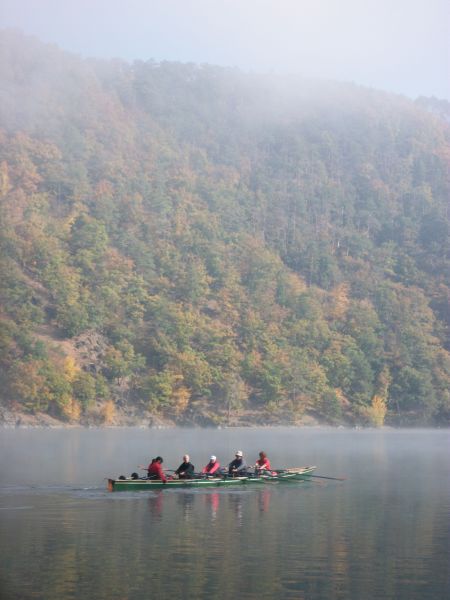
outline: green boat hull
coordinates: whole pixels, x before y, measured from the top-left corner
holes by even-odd
[[[305,467],[301,469],[280,472],[275,475],[267,474],[257,477],[253,476],[235,477],[217,477],[182,480],[177,479],[169,480],[165,483],[159,480],[137,479],[108,479],[108,491],[136,491],[166,489],[176,488],[180,489],[222,487],[227,487],[243,485],[259,485],[267,483],[286,482],[298,482],[307,480],[311,475],[315,467]]]
[[[135,491],[161,489],[181,488],[181,489],[236,486],[245,484],[250,481],[253,483],[264,483],[264,479],[243,477],[236,478],[211,478],[183,480],[169,480],[165,483],[159,480],[152,481],[150,480],[134,480],[130,479],[122,480],[108,480],[108,489],[111,491]]]

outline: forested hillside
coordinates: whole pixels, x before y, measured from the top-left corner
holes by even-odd
[[[417,102],[348,84],[320,83],[285,77],[264,77],[223,68],[170,63],[83,60],[16,33],[1,33],[0,162],[1,277],[0,392],[4,412],[47,413],[67,422],[112,423],[121,415],[146,418],[156,415],[181,423],[296,422],[308,415],[326,423],[417,425],[448,425],[450,421],[450,300],[449,145],[448,104],[433,113],[424,98]]]

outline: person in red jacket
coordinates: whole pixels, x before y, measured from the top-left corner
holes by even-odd
[[[160,480],[165,484],[167,480],[161,465],[163,461],[162,457],[159,456],[153,459],[147,468],[148,477],[149,479]]]
[[[208,475],[212,475],[216,473],[219,469],[220,468],[220,464],[216,457],[217,456],[212,455],[208,464],[202,469],[202,473]]]
[[[271,470],[271,467],[270,462],[265,452],[261,451],[259,454],[259,458],[256,462],[255,466],[255,470],[256,474],[260,474],[264,471],[267,470]]]

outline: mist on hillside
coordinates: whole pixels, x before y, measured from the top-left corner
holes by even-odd
[[[19,33],[5,32],[1,35],[3,84],[1,89],[2,263],[2,419],[11,423],[58,422],[92,424],[172,423],[206,425],[272,423],[443,425],[450,421],[450,376],[448,159],[449,137],[446,102],[423,98],[417,101],[355,85],[280,74],[261,75],[232,68],[171,62],[84,59]]]
[[[450,90],[448,80],[450,35],[447,3],[443,0],[396,0],[395,4],[386,0],[359,2],[355,0],[277,1],[273,0],[219,0],[212,2],[205,0],[135,0],[126,8],[117,0],[101,0],[61,3],[54,0],[40,0],[38,10],[33,0],[3,0],[0,16],[0,26],[17,29],[85,57],[125,59],[130,62],[137,60],[173,61],[187,63],[220,65],[254,72],[296,74],[309,78],[344,81],[410,96],[434,96],[450,99]]]

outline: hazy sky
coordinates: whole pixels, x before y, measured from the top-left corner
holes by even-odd
[[[354,82],[411,96],[430,95],[450,99],[450,0],[0,0],[0,26],[18,28],[47,42],[53,42],[65,49],[87,56],[167,60],[237,66],[246,70],[286,72]]]

